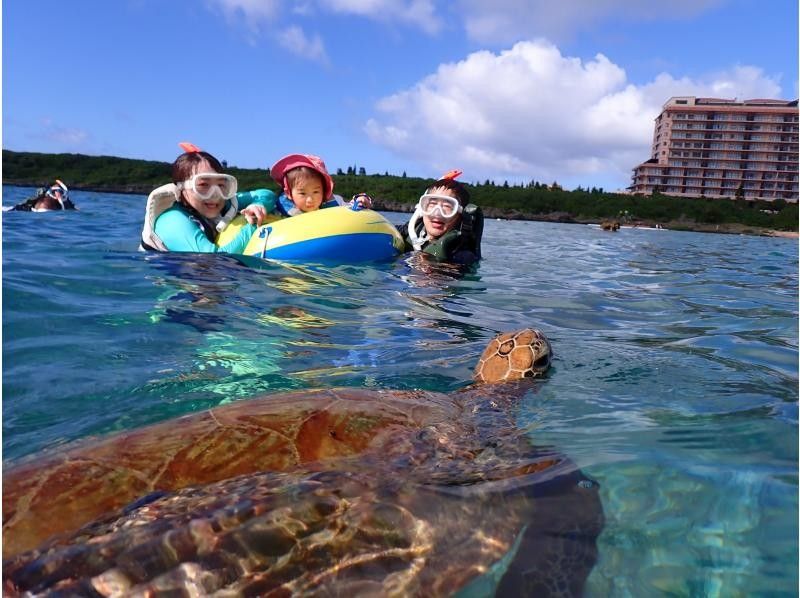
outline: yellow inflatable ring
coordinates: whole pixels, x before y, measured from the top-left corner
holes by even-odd
[[[348,207],[341,206],[323,209],[265,223],[258,227],[242,254],[263,258],[281,260],[326,261],[349,262],[389,260],[403,251],[404,241],[395,227],[384,216],[372,210],[364,209],[355,211]],[[236,236],[246,222],[243,216],[238,215],[217,238],[218,247],[227,244]]]

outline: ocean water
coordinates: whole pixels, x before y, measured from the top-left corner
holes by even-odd
[[[2,213],[3,341],[2,447],[4,463],[89,435],[128,429],[258,394],[296,388],[343,386],[453,390],[469,382],[476,358],[494,333],[531,325],[543,329],[556,352],[553,369],[538,391],[520,406],[519,419],[537,443],[556,445],[600,484],[607,524],[599,540],[599,559],[585,587],[589,596],[795,596],[798,582],[798,240],[623,228],[614,235],[589,226],[529,222],[487,221],[480,266],[465,274],[428,266],[413,258],[372,265],[290,265],[267,262],[255,269],[223,256],[137,253],[145,196],[73,192],[79,213]],[[3,206],[13,205],[31,193],[32,189],[3,186]],[[395,223],[407,216],[386,214]]]

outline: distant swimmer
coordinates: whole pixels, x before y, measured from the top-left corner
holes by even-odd
[[[54,183],[48,188],[42,188],[38,189],[35,195],[21,203],[12,207],[9,211],[28,211],[39,212],[61,210],[76,210],[77,208],[69,198],[69,191],[66,185],[60,180],[56,179]]]

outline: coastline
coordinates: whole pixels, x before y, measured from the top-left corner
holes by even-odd
[[[656,221],[652,220],[634,219],[620,223],[623,228],[660,228],[664,230],[724,234],[760,236],[799,239],[800,235],[799,231],[787,231],[757,227],[734,223],[706,224],[685,220]],[[603,219],[588,219],[576,218],[566,212],[554,212],[547,214],[534,214],[526,213],[515,210],[505,210],[489,206],[482,208],[486,219],[517,220],[577,224],[601,224]],[[411,213],[415,206],[388,201],[376,197],[374,206],[376,210]]]
[[[707,233],[761,236],[783,238],[800,239],[800,232],[762,228],[735,223],[704,224],[688,220],[676,220],[660,221],[633,219],[620,222],[623,227],[661,228],[666,230]],[[516,220],[580,224],[600,224],[602,220],[614,219],[610,217],[602,219],[586,219],[573,217],[569,212],[553,212],[545,214],[532,214],[513,209],[507,210],[490,206],[484,206],[483,211],[486,219]],[[82,186],[74,185],[72,189],[84,191],[130,195],[148,195],[153,187],[147,185],[95,186]],[[374,206],[375,210],[403,213],[412,213],[415,205],[402,203],[375,197]],[[4,181],[3,184],[27,187],[43,186],[26,182]]]

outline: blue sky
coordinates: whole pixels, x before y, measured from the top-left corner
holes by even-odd
[[[2,144],[6,150],[68,152],[171,161],[179,154],[178,141],[190,141],[237,167],[267,167],[284,154],[297,152],[321,155],[332,172],[353,164],[372,172],[434,177],[454,167],[464,170],[463,181],[558,182],[568,188],[598,186],[612,191],[629,185],[631,168],[649,157],[653,120],[672,95],[796,99],[798,95],[798,4],[796,0],[457,0],[75,0],[7,0],[3,4]]]

